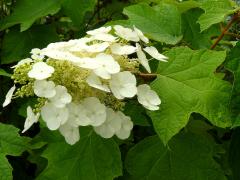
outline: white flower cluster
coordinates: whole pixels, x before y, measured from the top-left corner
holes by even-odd
[[[87,32],[87,36],[83,38],[64,42],[51,43],[45,49],[33,49],[31,52],[31,58],[25,59],[19,62],[14,68],[18,68],[25,64],[30,64],[31,68],[26,75],[34,82],[32,88],[35,96],[45,100],[39,112],[34,112],[30,105],[27,109],[27,117],[24,126],[23,132],[27,131],[34,123],[38,122],[40,115],[50,130],[59,130],[64,137],[67,143],[72,144],[76,143],[80,139],[79,126],[92,126],[95,132],[104,138],[110,138],[115,135],[121,139],[129,138],[133,125],[131,118],[125,115],[120,110],[116,111],[102,102],[97,96],[91,96],[85,97],[78,101],[74,100],[75,94],[69,92],[69,89],[63,85],[53,81],[50,77],[54,76],[55,70],[48,62],[49,60],[70,62],[74,67],[87,70],[88,74],[85,80],[88,86],[108,94],[112,94],[117,100],[122,101],[126,98],[133,98],[136,94],[139,103],[149,110],[158,110],[161,102],[156,92],[152,90],[149,85],[145,84],[137,85],[137,81],[134,73],[122,67],[120,61],[121,57],[130,62],[135,61],[139,63],[150,73],[151,71],[149,64],[149,60],[144,52],[148,54],[153,58],[160,61],[166,61],[166,57],[158,52],[156,48],[152,46],[147,46],[149,40],[140,30],[135,27],[132,29],[117,25],[113,27],[103,27]],[[3,107],[10,103],[16,87],[14,86],[8,91]],[[129,55],[134,56],[135,53],[136,58],[130,58]]]

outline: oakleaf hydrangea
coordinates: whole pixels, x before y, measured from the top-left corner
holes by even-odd
[[[153,59],[161,61],[167,61],[167,57],[159,53],[155,47],[149,45],[149,40],[138,27],[128,28],[119,25],[114,26],[102,27],[94,30],[88,31],[86,36],[80,39],[76,39],[63,42],[52,43],[42,49],[32,49],[30,58],[24,59],[19,62],[14,67],[14,73],[12,76],[15,85],[8,91],[3,107],[7,106],[13,98],[24,97],[35,97],[37,101],[34,105],[27,107],[27,116],[22,133],[26,132],[33,124],[40,121],[40,117],[50,130],[58,130],[64,137],[67,143],[72,145],[79,141],[80,137],[79,127],[86,126],[91,126],[96,133],[104,138],[110,138],[115,135],[121,139],[125,139],[130,136],[133,125],[130,117],[126,116],[123,112],[126,100],[130,98],[136,98],[142,106],[151,111],[158,110],[161,101],[156,92],[151,89],[149,85],[139,83],[136,78],[136,74],[140,73],[139,66],[141,65],[150,73],[149,61]]]

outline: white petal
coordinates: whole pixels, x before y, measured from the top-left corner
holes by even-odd
[[[123,27],[124,26],[116,25],[114,26],[115,34],[122,38],[127,40],[130,41],[138,42],[139,40],[139,38],[136,32],[135,33],[132,29]]]
[[[117,114],[121,120],[121,128],[115,133],[118,138],[123,139],[127,139],[130,135],[131,131],[133,127],[133,124],[130,118],[131,117],[129,117],[125,115],[120,111],[118,111]]]
[[[134,30],[137,34],[138,36],[143,42],[148,43],[149,43],[149,39],[145,36],[144,35],[141,30],[140,30],[134,26]]]
[[[88,69],[95,69],[100,67],[101,65],[96,58],[79,58],[78,61],[73,62],[77,65],[77,66]]]
[[[134,75],[127,71],[125,71],[112,75],[111,81],[110,79],[109,84],[111,90],[116,98],[121,99],[123,98],[121,97],[133,97],[137,92],[136,83],[136,79]]]
[[[38,121],[40,114],[38,113],[37,112],[36,116],[29,105],[27,108],[27,117],[24,124],[24,130],[21,132],[23,133],[27,131],[32,125]]]
[[[79,104],[71,103],[67,106],[69,110],[69,118],[67,123],[70,124],[72,125],[70,126],[76,126],[74,127],[83,126],[87,126],[91,124],[91,120],[87,116],[87,112],[83,105]]]
[[[130,136],[131,132],[132,131],[124,130],[125,129],[120,129],[120,130],[116,132],[116,135],[118,138],[123,140],[128,138]]]
[[[56,95],[50,98],[49,98],[52,103],[57,107],[62,108],[60,107],[65,107],[65,105],[70,103],[72,101],[72,97],[71,96],[67,91],[66,87],[59,85],[58,84],[55,88],[56,92]]]
[[[33,54],[40,54],[41,52],[42,51],[38,48],[33,48],[30,53]]]
[[[69,114],[68,109],[66,107],[62,108],[58,108],[56,107],[51,103],[46,103],[41,109],[41,115],[43,119],[46,123],[48,128],[51,130],[55,130],[57,129],[68,120]]]
[[[115,74],[119,72],[120,70],[120,64],[119,66],[118,62],[116,62],[112,56],[104,53],[101,53],[97,55],[96,58],[96,59],[101,66],[99,67],[105,69],[108,73],[113,74]]]
[[[103,84],[99,78],[93,73],[91,73],[86,80],[87,83],[92,87],[108,92],[110,92],[110,90],[107,85],[103,85]]]
[[[51,98],[52,97],[56,95],[55,85],[53,81],[40,80],[36,80],[34,83],[33,89],[34,87],[34,93],[39,97]]]
[[[66,124],[60,126],[59,130],[62,135],[63,135],[65,139],[68,144],[73,145],[80,140],[79,128],[77,127],[73,127],[66,123]]]
[[[93,70],[95,74],[104,79],[110,79],[111,78],[111,74],[107,72],[105,68],[99,67],[101,68],[98,68],[94,70]]]
[[[146,52],[154,58],[161,61],[167,62],[166,58],[167,60],[168,58],[167,57],[159,53],[157,49],[155,47],[152,46],[144,48],[145,53]]]
[[[145,69],[150,73],[151,73],[151,70],[149,65],[148,60],[146,57],[146,56],[142,50],[140,45],[137,43],[136,46],[138,50],[137,51],[138,60]]]
[[[141,104],[146,108],[150,110],[157,110],[160,108],[157,106],[161,104],[161,101],[159,97],[155,91],[151,90],[150,86],[146,84],[141,84],[143,85],[139,85],[137,89],[138,90],[137,95],[139,97],[137,97],[140,104]]]
[[[10,88],[10,89],[6,95],[5,100],[2,106],[5,107],[11,103],[11,100],[14,92],[16,88],[15,85],[14,86]]]
[[[97,34],[91,37],[95,40],[98,40],[108,42],[115,42],[117,38],[117,37],[114,36],[109,34],[101,33],[103,34]]]
[[[137,93],[137,89],[136,85],[135,85],[129,84],[131,85],[125,85],[124,89],[123,87],[122,89],[121,87],[120,94],[125,97],[130,98],[136,95]]]
[[[88,31],[86,33],[90,35],[95,35],[105,33],[109,33],[111,30],[111,26],[107,26],[109,27],[100,27],[100,28]]]
[[[27,59],[23,59],[20,61],[15,65],[10,68],[15,68],[21,66],[21,65],[29,63],[29,64],[34,61],[30,58],[25,58]]]
[[[43,55],[34,54],[30,56],[32,57],[31,58],[34,60],[43,60],[45,56]]]
[[[91,45],[85,45],[87,44],[82,45],[79,47],[75,47],[71,48],[71,51],[75,52],[82,51],[91,52],[93,53],[98,52],[102,52],[106,50],[109,46],[109,43],[107,42],[102,42],[104,43],[99,43]]]
[[[111,129],[106,126],[97,126],[99,127],[94,127],[95,132],[99,135],[104,138],[111,138],[114,134],[115,132]]]
[[[74,60],[78,58],[72,54],[72,53],[64,51],[58,50],[48,50],[50,51],[46,51],[42,53],[50,58],[59,60],[74,61],[76,61]]]
[[[54,71],[54,68],[51,66],[50,66],[43,62],[39,62],[35,63],[32,67],[32,69],[28,72],[28,76],[31,78],[36,78],[34,79],[41,80],[46,79],[51,76]]]
[[[159,106],[153,105],[142,105],[147,109],[153,111],[159,110]]]
[[[136,52],[136,47],[128,45],[121,46],[121,45],[116,43],[114,44],[110,46],[112,47],[110,47],[113,54],[122,55],[128,55],[133,53]]]
[[[117,131],[121,128],[121,120],[113,110],[109,108],[107,108],[107,118],[105,122],[101,125],[96,127],[94,127],[95,132],[104,138],[111,138],[115,133]]]
[[[91,121],[91,125],[94,126],[99,126],[105,122],[106,118],[106,107],[102,104],[100,102],[98,98],[94,97],[88,97],[87,99],[86,97],[82,103],[83,106],[86,110],[87,116]]]

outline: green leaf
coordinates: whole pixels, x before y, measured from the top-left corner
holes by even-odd
[[[206,12],[200,16],[198,21],[199,25],[200,23],[201,31],[203,31],[209,28],[211,25],[222,22],[224,21],[227,15],[233,14],[236,10],[234,10],[230,1],[231,0],[202,0],[202,3],[201,8]]]
[[[231,144],[230,143],[229,160],[232,171],[233,176],[233,180],[239,180],[240,178],[239,168],[240,166],[240,150],[239,152],[240,146],[240,129],[238,128],[239,129],[235,129],[232,135]]]
[[[170,4],[172,4],[177,7],[180,13],[182,13],[194,8],[196,8],[200,6],[200,3],[195,1],[183,1],[179,2],[181,1],[171,0],[159,0],[159,2],[157,3],[164,2]]]
[[[200,26],[197,22],[198,17],[204,12],[200,9],[194,9],[187,11],[188,12],[182,14],[183,20],[183,32],[184,36],[183,38],[188,44],[191,48],[195,49],[199,49],[203,48],[207,49],[211,47],[212,44],[211,37],[216,36],[217,36],[221,33],[219,27],[220,26],[214,25],[216,26],[212,26],[207,30],[203,32],[200,32]]]
[[[20,32],[16,29],[10,30],[10,32],[5,35],[3,41],[1,56],[1,63],[3,64],[7,64],[15,62],[30,56],[29,51],[33,48],[42,48],[44,47],[51,42],[54,42],[59,40],[59,39],[54,27],[50,25],[37,25],[39,26],[34,26],[30,29],[26,31],[22,32]]]
[[[11,74],[7,73],[5,70],[1,69],[0,70],[0,76],[12,77],[11,76]]]
[[[20,137],[18,133],[19,130],[16,128],[10,125],[7,125],[0,123],[0,173],[0,179],[3,180],[11,180],[12,178],[12,168],[7,159],[6,156],[7,155],[17,156],[27,149],[28,145],[29,139],[25,137]]]
[[[135,125],[144,126],[150,126],[149,121],[148,123],[148,119],[149,117],[147,116],[145,108],[143,108],[143,106],[138,103],[134,102],[129,102],[127,103],[126,103],[124,114],[131,117],[131,119],[134,123]]]
[[[234,121],[233,124],[234,127],[239,126],[240,126],[240,114],[239,110],[240,98],[240,43],[238,42],[236,46],[233,48],[231,50],[228,54],[227,59],[226,57],[227,61],[226,68],[232,72],[234,76],[234,80],[232,92],[231,105],[231,110]]]
[[[53,141],[49,143],[47,149],[43,152],[43,156],[48,160],[48,165],[46,169],[42,172],[38,178],[43,180],[48,179],[72,179],[95,180],[111,180],[121,175],[122,168],[121,161],[120,152],[116,143],[111,139],[104,139],[90,131],[85,131],[85,128],[81,132],[81,138],[79,142],[72,146],[68,145],[62,138],[58,138],[57,141]]]
[[[61,0],[22,0],[16,2],[16,5],[13,10],[13,13],[9,16],[0,21],[0,31],[10,27],[17,24],[20,24],[21,28],[21,32],[26,30],[39,18],[50,14],[52,15],[56,13],[60,10],[61,2]]]
[[[162,3],[157,6],[158,7],[153,8],[149,6],[146,4],[139,4],[131,6],[130,6],[124,9],[123,13],[127,15],[132,25],[135,25],[140,29],[149,37],[154,40],[162,42],[169,44],[175,44],[179,42],[182,38],[181,25],[181,17],[179,12],[176,6],[170,4]]]
[[[148,137],[133,147],[128,153],[126,160],[126,167],[128,171],[135,179],[142,180],[197,180],[227,180],[223,173],[219,165],[215,162],[213,158],[214,152],[214,146],[200,136],[195,135],[190,133],[185,134],[181,133],[170,141],[169,147],[165,147],[158,138],[157,136]]]
[[[232,125],[229,119],[228,105],[230,97],[231,87],[229,83],[218,78],[213,73],[216,69],[225,59],[225,51],[218,51],[202,50],[194,51],[186,47],[172,48],[166,55],[169,59],[169,62],[160,62],[157,72],[159,74],[156,80],[152,84],[152,88],[157,92],[163,102],[160,106],[160,110],[150,113],[155,129],[163,142],[165,144],[187,124],[190,116],[193,112],[202,114],[206,118],[213,124],[220,127],[228,127]]]
[[[79,28],[82,28],[84,23],[84,19],[86,12],[91,11],[93,11],[97,2],[97,0],[64,0],[63,5],[62,3],[62,8],[65,14],[70,17],[73,22],[74,25]]]

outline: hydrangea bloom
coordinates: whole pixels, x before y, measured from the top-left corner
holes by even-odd
[[[115,135],[121,139],[125,139],[130,136],[133,125],[131,118],[127,116],[122,112],[127,98],[134,100],[136,95],[138,100],[146,109],[153,110],[158,110],[161,102],[157,94],[146,84],[139,84],[135,75],[140,73],[139,66],[141,65],[145,68],[147,72],[152,72],[148,62],[153,59],[161,61],[166,61],[167,57],[159,53],[157,49],[152,46],[148,46],[149,40],[138,27],[128,28],[118,25],[112,27],[110,26],[88,31],[86,37],[62,42],[50,43],[46,48],[40,49],[35,48],[31,52],[31,58],[21,60],[14,68],[14,73],[12,78],[17,86],[13,86],[6,95],[6,99],[2,106],[8,105],[11,101],[12,97],[16,98],[21,97],[36,97],[37,101],[35,105],[27,108],[27,116],[22,133],[26,131],[35,123],[38,121],[40,115],[50,130],[58,130],[64,137],[67,143],[74,144],[80,139],[79,127],[91,126],[96,133],[104,138],[110,138]],[[153,58],[147,59],[145,52]]]

